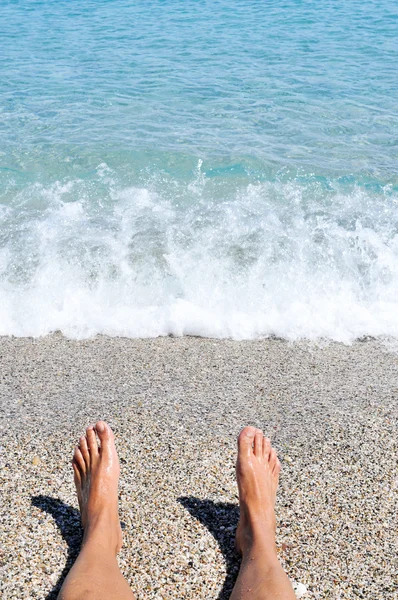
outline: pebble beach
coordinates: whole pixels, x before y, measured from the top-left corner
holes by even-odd
[[[299,600],[398,600],[398,231],[397,2],[372,0],[336,2],[174,1],[13,0],[1,3],[0,152],[0,600],[55,600],[80,548],[82,532],[71,463],[74,447],[87,426],[104,419],[114,430],[121,466],[119,506],[124,543],[117,560],[137,600],[229,600],[241,565],[233,543],[240,513],[235,469],[237,435],[246,424],[261,428],[277,450],[282,466],[276,509],[278,555]]]
[[[119,563],[138,599],[228,599],[240,564],[233,543],[238,516],[238,502],[234,471],[237,433],[246,423],[261,427],[277,449],[283,467],[277,501],[277,541],[279,557],[296,589],[297,598],[397,600],[396,516],[398,512],[397,438],[398,358],[395,350],[376,340],[365,340],[348,346],[339,344],[290,343],[276,339],[239,342],[193,338],[126,339],[102,336],[82,341],[69,340],[56,333],[43,339],[0,337],[1,456],[0,598],[53,600],[79,548],[81,532],[70,462],[74,445],[87,425],[104,418],[114,429],[121,462],[120,513],[124,537]]]

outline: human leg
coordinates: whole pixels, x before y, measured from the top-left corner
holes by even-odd
[[[268,439],[264,438],[261,431],[252,427],[246,427],[240,434],[238,440],[238,456],[236,469],[240,506],[240,520],[237,531],[236,542],[237,549],[243,555],[239,574],[230,600],[295,600],[295,595],[289,580],[278,559],[276,550],[275,537],[276,522],[274,509],[280,469],[280,463]]]
[[[59,593],[58,600],[134,600],[134,595],[119,569],[116,556],[121,547],[122,537],[118,513],[118,498],[119,462],[114,442],[113,432],[106,423],[99,421],[96,426],[87,428],[86,435],[80,438],[79,447],[76,447],[72,463],[84,534],[82,548]],[[96,432],[102,445],[97,444]]]

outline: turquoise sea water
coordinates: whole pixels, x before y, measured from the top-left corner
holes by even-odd
[[[40,336],[56,329],[76,338],[100,333],[131,336],[182,335],[245,338],[276,335],[292,339],[325,337],[346,342],[365,335],[398,335],[398,9],[395,1],[298,1],[273,2],[218,0],[77,1],[18,0],[2,2],[0,58],[0,334]]]

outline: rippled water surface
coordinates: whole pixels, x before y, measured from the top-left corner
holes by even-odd
[[[101,333],[132,336],[179,334],[243,338],[276,335],[292,339],[325,337],[345,341],[366,335],[398,335],[398,41],[398,11],[395,1],[308,2],[296,0],[281,2],[172,0],[137,2],[114,0],[79,1],[17,0],[2,3],[0,54],[0,334],[39,335],[60,329],[67,335],[81,337]]]

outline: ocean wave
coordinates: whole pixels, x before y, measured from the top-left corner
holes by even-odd
[[[199,162],[195,176],[189,181],[176,180],[159,173],[136,185],[125,185],[107,165],[100,165],[94,179],[71,179],[50,184],[27,184],[1,205],[0,272],[0,334],[38,337],[59,330],[68,337],[83,338],[99,334],[135,337],[182,335],[240,339],[276,336],[291,340],[327,338],[348,343],[362,336],[398,336],[398,193],[387,186],[374,191],[355,184],[298,179],[255,182],[230,178],[205,177]]]

